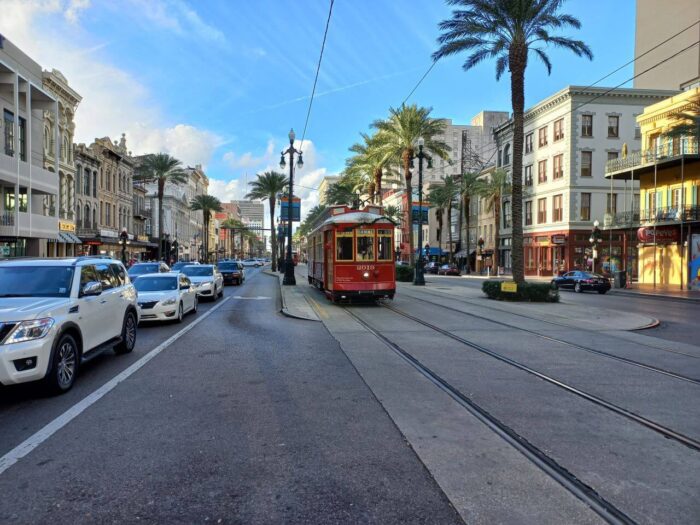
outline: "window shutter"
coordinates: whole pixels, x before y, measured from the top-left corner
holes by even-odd
[[[697,201],[698,187],[696,186],[692,186],[691,191],[691,202],[692,206],[696,206],[697,205]]]
[[[672,198],[670,186],[668,186],[666,192],[666,207],[669,208],[672,206]]]
[[[656,206],[657,210],[661,208],[662,206],[662,193],[658,191],[655,193],[656,199]]]

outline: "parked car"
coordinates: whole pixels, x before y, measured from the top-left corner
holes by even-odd
[[[594,273],[581,271],[570,271],[559,277],[552,279],[551,284],[553,288],[562,289],[572,289],[576,292],[581,293],[587,290],[591,290],[596,291],[600,294],[604,294],[611,289],[611,284],[609,279],[602,275]]]
[[[198,306],[197,291],[187,276],[178,272],[145,274],[136,278],[133,283],[138,293],[138,303],[140,310],[140,321],[173,321],[182,322],[185,314],[189,312],[196,313]]]
[[[396,266],[410,266],[410,264],[408,261],[398,260],[400,261],[396,261]]]
[[[136,278],[137,276],[152,273],[162,273],[169,272],[170,268],[163,262],[147,262],[142,263],[138,263],[131,266],[128,271],[129,278]]]
[[[461,272],[460,272],[459,268],[455,265],[449,264],[444,264],[439,267],[437,273],[438,275],[455,276],[459,276]]]
[[[170,271],[180,271],[181,268],[187,265],[196,265],[200,264],[199,262],[195,261],[187,262],[189,261],[182,261],[175,263],[170,269]]]
[[[440,265],[438,262],[430,261],[425,265],[424,270],[425,273],[433,274],[437,274],[440,267]]]
[[[196,287],[197,294],[201,298],[210,298],[214,300],[223,295],[224,284],[222,275],[215,265],[187,265],[181,268],[181,273],[185,274]]]
[[[248,267],[257,267],[258,265],[257,261],[254,259],[246,259],[242,261],[243,266]]]
[[[237,261],[226,261],[224,262],[219,262],[218,268],[223,277],[224,285],[231,284],[241,285],[245,279],[245,273],[243,264]]]
[[[118,354],[130,353],[134,348],[139,315],[136,290],[129,279],[125,268],[120,261],[91,257],[17,260],[0,262],[0,383],[6,385],[42,380],[53,393],[64,393],[72,387],[83,363],[112,347]]]

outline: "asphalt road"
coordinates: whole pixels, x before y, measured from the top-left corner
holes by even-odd
[[[273,277],[252,271],[245,285],[227,288],[224,300],[202,306],[199,313],[188,318],[188,324],[212,309],[216,310],[135,372],[0,474],[0,523],[162,522],[177,523],[460,523],[459,516],[323,324],[288,319],[279,314],[278,284]],[[86,366],[75,388],[63,397],[40,397],[31,386],[0,388],[0,461],[48,423],[62,417],[85,398],[182,329],[182,324],[140,328],[135,352],[120,358],[108,353]]]
[[[651,316],[659,320],[660,324],[657,328],[645,330],[643,334],[662,339],[696,345],[700,344],[700,303],[679,299],[669,299],[625,294],[612,290],[608,294],[602,295],[595,293],[583,293],[579,294],[566,290],[560,290],[562,299],[571,303],[585,305],[594,308],[598,307],[635,313]],[[480,288],[483,281],[462,278],[430,275],[426,277],[426,281],[444,286],[463,286],[473,288]]]

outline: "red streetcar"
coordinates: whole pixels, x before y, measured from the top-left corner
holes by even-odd
[[[368,206],[362,210],[352,209],[345,206],[331,206],[320,220],[318,225],[308,237],[308,282],[322,290],[331,301],[359,298],[393,298],[396,290],[395,279],[395,264],[393,258],[394,223],[382,215],[382,208],[378,206]]]

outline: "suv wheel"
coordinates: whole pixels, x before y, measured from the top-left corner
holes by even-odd
[[[136,324],[137,326],[136,315],[131,311],[127,311],[124,319],[122,332],[121,336],[122,340],[114,349],[116,354],[123,354],[130,353],[134,348],[136,340]]]
[[[78,345],[73,337],[69,334],[65,334],[61,336],[55,351],[49,372],[46,378],[47,385],[50,391],[54,393],[63,393],[68,391],[74,384],[78,369],[79,359]]]

